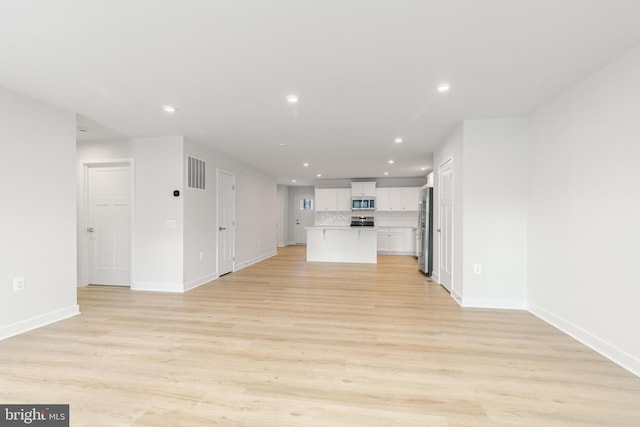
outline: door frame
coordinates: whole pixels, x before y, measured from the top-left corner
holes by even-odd
[[[442,184],[441,176],[443,167],[447,166],[451,171],[451,244],[450,251],[451,259],[450,284],[451,290],[449,292],[454,295],[455,254],[455,220],[454,222],[455,212],[454,181],[455,177],[453,169],[453,158],[449,157],[439,165],[438,170],[438,228],[442,230],[442,218],[440,214],[442,202]],[[438,232],[438,282],[442,285],[442,276],[440,267],[442,258],[442,233]]]
[[[129,167],[129,179],[130,233],[129,238],[130,260],[129,288],[134,283],[135,271],[135,181],[135,162],[133,158],[117,158],[97,161],[80,161],[81,166],[79,180],[78,184],[77,225],[76,231],[77,235],[77,287],[83,287],[88,285],[89,255],[88,236],[86,235],[87,223],[89,216],[89,168],[114,167]]]
[[[236,246],[236,225],[236,194],[235,192],[236,178],[235,174],[227,170],[220,168],[216,168],[216,223],[215,227],[216,237],[216,274],[219,278],[219,271],[220,273],[219,264],[220,255],[219,248],[219,226],[220,228],[219,219],[219,192],[220,174],[223,173],[231,176],[233,189],[232,194],[232,224],[231,236],[232,268],[231,272],[235,272],[236,262],[235,264]]]
[[[294,214],[291,219],[293,224],[293,237],[294,245],[307,245],[306,236],[306,231],[304,231],[304,243],[299,243],[296,237],[296,233],[298,230],[296,222],[296,218],[300,210],[298,201],[299,202],[298,198],[302,196],[311,196],[307,198],[312,200],[313,209],[311,209],[311,217],[312,221],[309,227],[315,223],[316,205],[316,197],[314,192],[301,192],[299,193],[295,193],[293,200],[294,210]]]

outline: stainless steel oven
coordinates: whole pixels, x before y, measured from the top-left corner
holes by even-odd
[[[351,219],[351,226],[354,227],[374,227],[374,217],[372,216],[352,216]]]

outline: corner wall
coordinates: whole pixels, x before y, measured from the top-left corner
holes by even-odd
[[[464,172],[463,195],[464,202],[463,221],[463,260],[462,273],[464,284],[462,306],[521,309],[526,309],[527,267],[527,190],[528,118],[509,118],[505,119],[471,120],[464,122],[463,163]],[[474,273],[474,265],[480,265],[481,274]]]
[[[178,292],[183,292],[183,235],[184,231],[183,210],[183,197],[173,197],[173,190],[183,191],[183,138],[179,136],[164,137],[136,138],[132,140],[135,163],[135,190],[134,197],[135,215],[133,243],[134,261],[134,280],[131,286],[131,290],[144,290]],[[175,221],[175,227],[169,226],[169,221]]]
[[[75,185],[76,173],[75,150],[75,114],[39,102],[0,88],[0,105],[2,153],[0,157],[0,218],[0,308],[0,339],[14,335],[78,314],[76,279],[76,234]],[[24,277],[24,290],[13,292],[13,279]]]
[[[436,281],[440,282],[439,270],[440,254],[439,234],[435,231],[440,223],[439,201],[440,193],[440,182],[439,171],[442,165],[448,160],[452,160],[453,182],[453,257],[451,295],[461,304],[463,292],[463,277],[462,273],[463,259],[463,177],[463,149],[464,131],[463,124],[459,124],[444,142],[438,146],[433,155],[434,164],[433,220],[434,238],[433,249],[434,253],[433,260],[433,274]]]
[[[638,243],[640,239],[640,191],[638,185],[640,181],[640,46],[618,59],[533,114],[531,118],[531,144],[529,170],[528,269],[528,294],[529,310],[640,376],[640,342],[638,336],[640,289],[638,277]]]
[[[216,270],[217,250],[217,168],[235,175],[235,214],[236,218],[235,235],[235,271],[275,255],[277,242],[276,218],[277,214],[277,193],[275,177],[214,151],[210,148],[185,139],[183,164],[186,164],[186,156],[190,155],[207,161],[206,183],[207,191],[184,188],[185,203],[184,212],[185,217],[184,252],[184,281],[186,290],[219,277]],[[203,251],[204,259],[200,260],[199,253]]]

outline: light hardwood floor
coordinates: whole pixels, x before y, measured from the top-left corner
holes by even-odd
[[[80,316],[0,342],[0,403],[70,403],[72,426],[379,426],[640,426],[640,379],[524,311],[461,309],[440,286],[420,275],[413,257],[380,256],[378,265],[304,263],[304,247],[280,248],[278,256],[183,294],[132,292],[123,288],[93,287],[79,289]]]

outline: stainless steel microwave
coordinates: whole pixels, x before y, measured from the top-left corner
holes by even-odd
[[[370,211],[375,210],[375,197],[368,197],[352,197],[351,202],[351,211]]]

